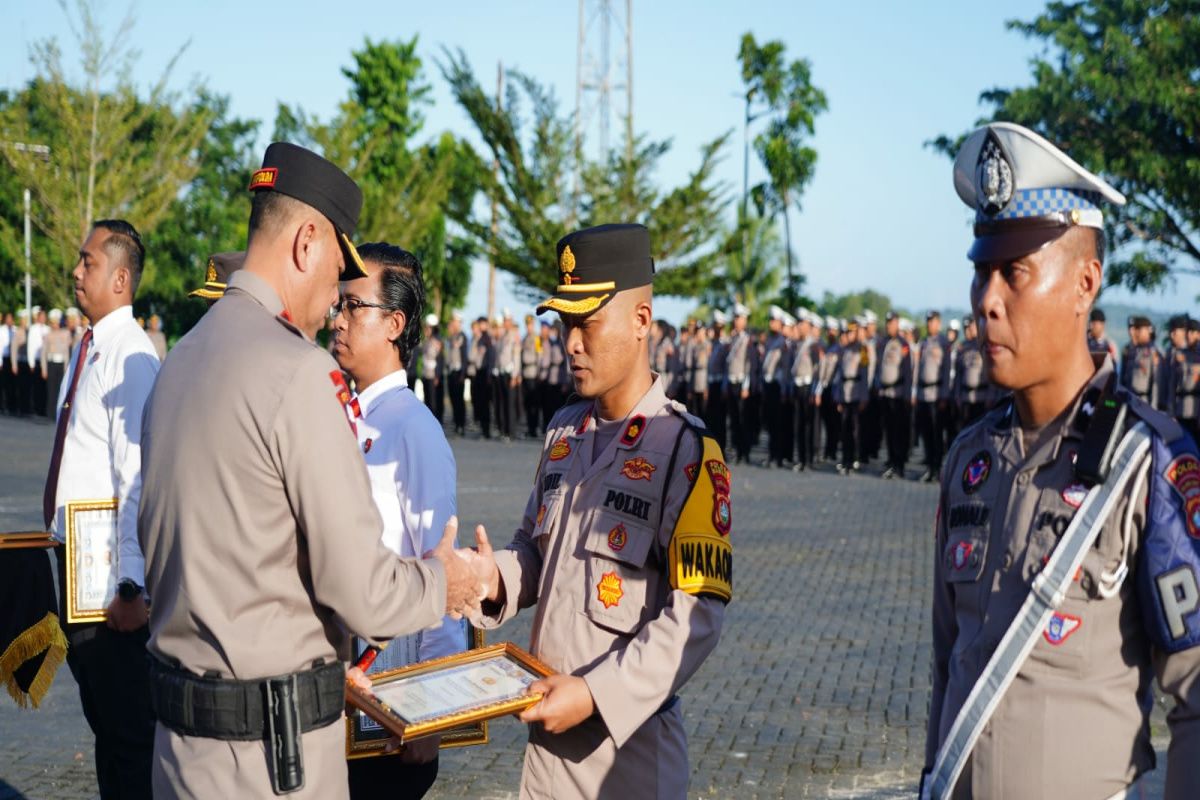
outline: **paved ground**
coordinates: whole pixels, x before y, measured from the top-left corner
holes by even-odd
[[[744,467],[733,469],[737,582],[721,646],[682,692],[693,773],[691,795],[698,798],[895,798],[911,796],[921,766],[928,696],[928,551],[936,492],[932,486],[906,481],[885,482],[869,476],[840,477],[824,469],[802,475]],[[21,711],[0,696],[0,800],[95,797],[90,737],[70,674],[64,666],[41,710]],[[537,448],[530,442],[499,443],[454,439],[459,468],[459,508],[467,531],[479,520],[487,524],[495,542],[506,542],[525,504]],[[490,745],[444,753],[434,798],[515,798],[525,729],[512,718],[492,724]],[[41,487],[54,431],[49,425],[0,418],[0,531],[37,526]],[[503,635],[521,645],[528,643],[528,620],[520,617]],[[1151,797],[1161,796],[1161,786],[1152,786]]]

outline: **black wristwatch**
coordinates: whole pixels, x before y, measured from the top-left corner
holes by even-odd
[[[122,580],[118,584],[118,596],[123,600],[128,601],[133,600],[141,596],[143,588],[131,579],[127,578]]]

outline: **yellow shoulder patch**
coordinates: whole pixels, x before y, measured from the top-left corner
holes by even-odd
[[[670,587],[694,595],[712,595],[728,603],[732,597],[732,547],[729,537],[732,522],[730,471],[715,440],[704,436],[701,458],[690,490],[673,532],[669,550]]]

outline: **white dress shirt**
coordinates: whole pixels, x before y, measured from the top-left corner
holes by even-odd
[[[12,326],[0,324],[0,359],[8,358],[10,354],[12,339]]]
[[[144,559],[137,537],[137,522],[141,483],[141,435],[143,410],[161,365],[147,336],[133,318],[131,306],[121,306],[94,324],[92,340],[83,365],[78,364],[79,346],[72,353],[71,368],[61,384],[57,405],[59,415],[75,370],[82,368],[65,437],[56,494],[56,511],[51,530],[60,542],[65,536],[65,505],[72,501],[117,499],[118,548],[117,561],[117,580],[132,579],[139,585],[145,585]]]
[[[356,434],[367,466],[373,497],[384,524],[383,543],[400,557],[418,557],[437,546],[450,517],[456,513],[456,464],[443,430],[430,411],[408,388],[405,369],[400,369],[372,384],[357,396],[362,418],[356,421]],[[416,657],[425,660],[462,651],[465,646],[465,623],[445,617],[440,627],[415,634]],[[397,651],[412,645],[395,642],[388,648]]]
[[[27,336],[27,361],[30,368],[40,368],[40,359],[44,340],[49,331],[49,326],[44,323],[34,323],[30,325]]]

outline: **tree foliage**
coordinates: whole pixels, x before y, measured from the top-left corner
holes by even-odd
[[[570,229],[611,222],[639,222],[649,227],[656,265],[655,292],[664,295],[697,296],[707,283],[720,255],[721,212],[727,204],[727,190],[715,179],[715,170],[729,135],[723,135],[703,146],[700,162],[682,185],[664,189],[655,178],[658,165],[671,143],[637,137],[630,157],[622,147],[600,161],[587,161],[578,165],[581,178],[577,196],[574,178],[577,157],[571,118],[561,115],[554,93],[532,77],[514,70],[508,71],[507,89],[501,105],[483,90],[463,52],[445,51],[441,69],[458,103],[464,109],[496,162],[496,173],[481,173],[481,186],[499,210],[499,232],[492,236],[490,215],[462,221],[482,251],[493,257],[498,268],[518,278],[518,291],[531,297],[553,290],[557,282],[555,244]]]
[[[1122,247],[1106,269],[1109,283],[1137,290],[1160,287],[1175,274],[1200,275],[1200,94],[1200,5],[1194,0],[1157,0],[1148,3],[1125,0],[1083,0],[1079,2],[1050,2],[1043,13],[1030,22],[1010,21],[1007,27],[1044,43],[1045,51],[1031,62],[1033,84],[1021,88],[991,88],[980,96],[992,109],[986,120],[1010,120],[1038,130],[1088,169],[1102,175],[1127,196],[1128,206],[1106,209],[1110,239]],[[930,143],[952,157],[963,138],[942,136]]]
[[[114,216],[129,219],[143,234],[152,230],[166,216],[176,196],[198,171],[198,149],[212,120],[205,105],[195,100],[199,90],[194,86],[182,93],[169,90],[168,81],[179,52],[151,87],[146,98],[139,97],[133,77],[137,54],[128,48],[134,18],[126,15],[111,36],[106,36],[96,9],[88,2],[78,0],[73,15],[63,6],[75,37],[73,52],[80,55],[83,81],[79,86],[68,80],[60,47],[53,39],[35,44],[31,55],[38,75],[0,114],[0,157],[10,169],[13,183],[32,189],[32,220],[39,233],[50,240],[30,269],[43,297],[48,303],[61,304],[71,301],[69,271],[80,243],[95,219]],[[0,245],[6,253],[20,252],[23,232],[10,214],[0,214]],[[13,145],[17,142],[49,146],[49,157]]]

